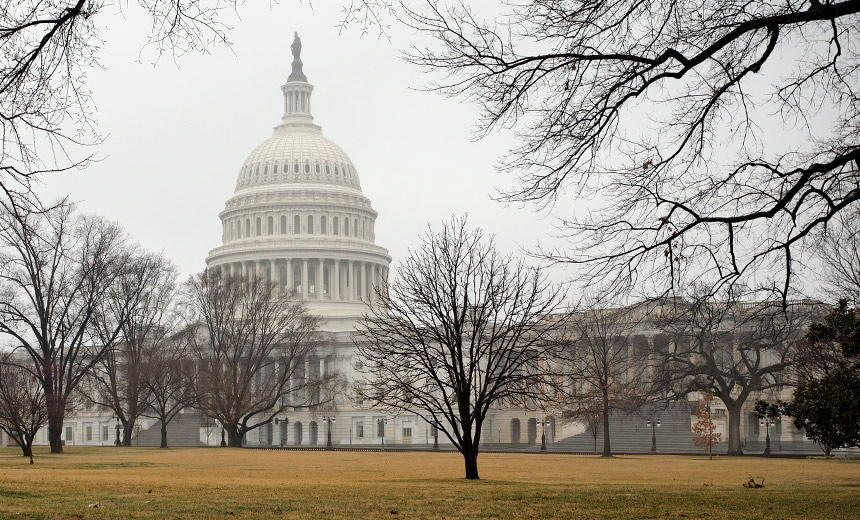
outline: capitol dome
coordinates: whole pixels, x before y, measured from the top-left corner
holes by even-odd
[[[377,215],[362,192],[356,168],[343,149],[323,135],[321,127],[314,124],[311,109],[312,86],[302,72],[301,41],[296,37],[293,47],[292,72],[281,89],[284,99],[284,112],[272,135],[251,151],[239,170],[234,193],[219,216],[222,223],[222,245],[209,252],[207,269],[218,269],[221,273],[264,276],[284,291],[295,290],[311,311],[328,320],[330,329],[339,318],[355,318],[363,313],[365,304],[375,299],[375,287],[387,280],[390,259],[387,250],[375,244],[375,222]]]

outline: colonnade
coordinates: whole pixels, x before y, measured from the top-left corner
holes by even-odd
[[[282,293],[292,289],[299,293],[302,300],[363,301],[375,301],[377,296],[375,288],[388,278],[388,268],[386,264],[363,261],[332,258],[313,257],[309,258],[281,258],[224,263],[214,266],[221,271],[221,275],[264,276],[268,282],[275,282]]]

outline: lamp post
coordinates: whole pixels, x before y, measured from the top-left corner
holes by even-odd
[[[287,416],[283,419],[278,419],[277,416],[274,420],[275,425],[284,424],[283,430],[284,429],[286,434],[288,435],[288,428],[287,430],[289,420]],[[281,434],[280,437],[280,447],[283,448],[285,440],[285,435]]]
[[[659,418],[655,419],[651,417],[646,424],[648,426],[652,428],[652,446],[650,451],[653,453],[657,453],[656,440],[656,429],[660,427],[661,425]]]
[[[387,418],[377,418],[377,429],[381,428],[382,433],[381,440],[381,451],[384,452],[385,450],[385,426],[387,423]]]
[[[120,431],[122,428],[120,424],[120,419],[117,414],[117,416],[115,416],[116,422],[115,428],[116,432],[116,436],[115,440],[114,445],[118,447],[122,445],[122,443],[120,439]]]
[[[433,449],[435,450],[439,450],[438,437],[438,428],[434,424],[433,428],[434,442]]]
[[[336,417],[327,416],[322,419],[328,423],[327,440],[326,449],[329,450],[333,449],[332,441],[331,439],[331,435],[332,423],[336,422]]]
[[[539,423],[542,427],[541,446],[540,451],[542,452],[546,452],[546,440],[545,431],[547,424],[548,426],[548,421],[546,420],[540,420]]]
[[[222,447],[226,447],[225,434],[225,430],[223,424],[217,419],[215,419],[216,426],[220,426],[221,430],[221,435],[220,446]]]

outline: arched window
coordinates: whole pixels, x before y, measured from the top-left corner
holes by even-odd
[[[344,234],[345,236],[349,236],[349,220],[348,218],[344,218],[344,222],[343,224],[344,230]]]
[[[358,221],[357,219],[353,219],[353,236],[357,238],[358,238]]]
[[[245,234],[246,238],[250,237],[251,231],[251,223],[250,219],[246,219],[245,224]]]
[[[306,163],[305,166],[305,173],[310,173],[310,167],[309,163]]]
[[[328,176],[330,173],[330,168],[328,164],[326,164],[325,167],[325,171]]]
[[[259,166],[257,166],[255,170],[255,176],[259,176]]]
[[[299,215],[295,215],[294,218],[293,226],[293,230],[294,234],[300,234],[300,228],[301,224],[300,217]]]
[[[299,173],[299,164],[297,161],[294,165],[294,171],[295,173]]]
[[[273,218],[274,217],[270,216],[267,219],[267,231],[268,235],[272,235],[274,232],[274,223]]]
[[[280,233],[282,234],[286,234],[287,230],[287,221],[286,216],[281,216],[280,223]]]
[[[361,238],[366,238],[366,228],[365,224],[366,224],[364,220],[362,220],[361,223]]]
[[[317,164],[315,166],[315,173],[319,174],[320,172],[320,166],[321,165]]]
[[[276,162],[273,166],[273,173],[275,176],[278,172],[278,165]]]
[[[308,215],[307,220],[307,233],[309,234],[313,234],[314,232],[314,220],[312,215]]]
[[[268,165],[266,165],[264,166],[264,170],[263,174],[264,176],[268,174]]]
[[[235,239],[235,222],[231,221],[230,224],[230,239]]]
[[[256,219],[256,236],[260,236],[262,234],[261,225],[261,219],[262,218],[258,217]]]
[[[337,177],[339,174],[339,170],[337,166],[334,167],[334,172]]]
[[[242,231],[241,220],[237,220],[236,223],[237,234],[237,238],[241,238],[242,236]]]
[[[327,234],[327,225],[326,227],[327,221],[326,216],[321,216],[320,219],[320,234],[324,234],[323,235]]]
[[[339,234],[338,223],[338,217],[333,217],[333,233],[334,235],[338,235]]]

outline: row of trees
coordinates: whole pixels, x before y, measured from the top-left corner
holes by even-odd
[[[37,430],[46,423],[52,453],[62,452],[62,426],[67,412],[86,401],[115,414],[123,429],[122,443],[129,446],[137,421],[144,415],[161,421],[161,445],[166,447],[166,427],[179,412],[192,406],[220,422],[229,434],[230,445],[237,446],[246,432],[272,421],[287,405],[297,407],[319,404],[334,393],[320,389],[336,382],[335,375],[304,368],[319,345],[319,318],[309,315],[294,293],[282,294],[264,280],[202,275],[178,286],[176,268],[161,255],[151,254],[132,244],[117,225],[100,218],[79,215],[63,200],[48,208],[31,206],[29,201],[13,198],[0,215],[0,333],[8,350],[0,361],[0,427],[17,440],[28,456]]]
[[[634,413],[646,405],[682,399],[693,392],[717,396],[726,407],[728,418],[728,453],[741,455],[740,414],[750,398],[791,383],[807,351],[804,329],[823,306],[803,302],[783,307],[782,302],[743,303],[739,293],[727,291],[718,298],[694,285],[685,299],[657,299],[629,307],[607,308],[595,297],[572,310],[566,307],[563,289],[548,283],[544,272],[497,253],[491,239],[468,227],[465,219],[452,219],[438,232],[428,231],[419,249],[411,253],[387,291],[380,291],[378,306],[370,308],[359,332],[358,350],[364,364],[364,380],[359,382],[372,404],[397,412],[417,413],[447,436],[465,458],[467,478],[478,478],[476,461],[483,422],[492,406],[507,405],[560,410],[566,415],[603,422],[604,455],[611,455],[609,417],[615,413]]]

